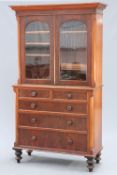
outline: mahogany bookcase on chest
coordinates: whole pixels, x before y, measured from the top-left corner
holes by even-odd
[[[85,3],[83,4],[71,4],[49,5],[11,6],[12,9],[16,11],[16,15],[18,24],[18,39],[19,61],[19,76],[17,85],[14,85],[13,88],[16,94],[16,137],[13,149],[15,150],[16,158],[17,162],[20,162],[23,148],[27,150],[28,155],[31,155],[33,150],[41,150],[67,153],[79,155],[86,157],[89,171],[93,171],[94,162],[94,158],[99,164],[102,147],[102,27],[103,9],[107,6],[100,3]]]

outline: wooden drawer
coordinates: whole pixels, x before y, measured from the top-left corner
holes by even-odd
[[[19,107],[20,109],[29,110],[45,111],[60,112],[75,113],[87,114],[87,103],[71,103],[73,102],[69,103],[55,102],[50,102],[46,101],[42,102],[43,101],[23,101],[19,100]]]
[[[58,99],[67,99],[71,100],[69,99],[76,100],[87,100],[87,92],[85,91],[79,91],[75,90],[77,91],[73,90],[69,91],[71,90],[53,90],[53,98]]]
[[[23,129],[19,129],[19,140],[18,144],[22,146],[28,146],[40,148],[51,148],[60,150],[61,149],[66,151],[69,150],[78,151],[82,151],[86,152],[87,150],[87,135],[85,134],[78,134],[68,133],[48,131],[40,130],[41,131],[33,130]]]
[[[49,98],[49,90],[43,89],[38,90],[32,89],[33,90],[28,89],[24,89],[19,91],[19,96],[22,97],[32,97],[37,98],[35,97],[40,98]]]
[[[71,116],[59,115],[57,116],[53,115],[37,114],[39,115],[35,114],[19,114],[19,125],[26,126],[38,127],[47,128],[65,129],[69,130],[86,131],[87,131],[87,119],[86,115],[85,117],[79,117],[81,116],[75,117]]]

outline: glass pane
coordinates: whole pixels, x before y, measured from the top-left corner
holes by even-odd
[[[25,36],[25,44],[26,62],[26,78],[29,79],[50,79],[50,33],[49,29],[48,24],[41,22],[40,22],[36,21],[38,22],[33,22],[27,25],[29,26],[26,27]]]
[[[87,29],[85,24],[79,21],[71,21],[63,23],[60,29],[60,79],[63,80],[79,80],[84,81],[86,80],[87,68]]]

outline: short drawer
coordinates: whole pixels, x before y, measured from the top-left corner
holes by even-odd
[[[87,100],[87,92],[85,91],[79,91],[75,90],[77,91],[73,90],[53,90],[53,98],[56,99],[66,99],[71,100],[69,99],[74,100]]]
[[[19,125],[24,126],[40,127],[45,128],[50,128],[63,129],[72,130],[83,131],[87,131],[87,116],[83,116],[79,117],[81,116],[76,117],[72,116],[59,115],[57,116],[58,115],[53,115],[37,114],[39,115],[35,114],[26,114],[23,113],[19,114]]]
[[[28,146],[40,148],[51,148],[60,150],[61,149],[66,151],[69,150],[78,151],[82,151],[86,152],[87,150],[87,135],[85,134],[77,134],[58,132],[40,130],[40,131],[35,130],[23,129],[19,129],[19,137],[18,144],[24,146]]]
[[[19,91],[19,96],[22,97],[34,97],[37,98],[35,97],[40,98],[49,98],[49,90],[43,89],[38,90],[32,89],[33,90],[28,89],[24,89]]]
[[[45,102],[39,101],[23,101],[19,100],[19,109],[30,110],[45,111],[60,112],[75,113],[87,114],[87,103],[67,103],[63,102],[65,103],[59,102],[53,102],[43,101]]]

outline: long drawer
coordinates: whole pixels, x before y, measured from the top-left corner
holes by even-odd
[[[86,131],[87,131],[87,116],[79,116],[77,117],[65,115],[54,115],[50,114],[52,115],[47,114],[49,115],[41,114],[28,114],[20,113],[19,116],[19,125],[24,126],[38,127],[47,128],[65,129],[69,130]]]
[[[53,102],[43,101],[45,102],[41,101],[32,101],[28,100],[28,101],[19,100],[19,109],[30,110],[45,111],[61,112],[74,113],[87,114],[87,103],[85,102],[81,103],[63,102],[65,103],[61,102],[55,102],[51,101]]]
[[[86,152],[87,150],[87,135],[85,134],[77,134],[60,132],[46,131],[42,131],[23,129],[19,129],[19,134],[18,145],[24,146],[28,146],[42,148],[51,148],[61,150],[59,149],[63,150],[68,151],[66,150],[81,151]]]

